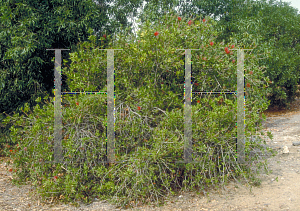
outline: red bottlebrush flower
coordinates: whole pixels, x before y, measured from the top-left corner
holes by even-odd
[[[181,21],[182,20],[181,17],[178,17],[178,20]]]
[[[9,150],[11,152],[14,150]]]
[[[159,34],[157,31],[153,34],[156,36]]]
[[[204,58],[202,59],[206,61],[207,60],[206,57],[202,57]]]
[[[253,71],[250,71],[249,74],[252,75],[253,73]]]
[[[213,46],[215,44],[212,42],[210,42],[210,45]]]
[[[197,100],[197,103],[200,103],[200,100]]]
[[[191,19],[188,23],[190,26],[192,23]]]
[[[234,48],[235,46],[236,45],[232,45],[231,48]]]
[[[77,101],[76,103],[77,107],[79,104]]]
[[[58,177],[56,176],[54,176],[55,181]]]
[[[138,110],[141,110],[141,108],[142,107],[138,106]]]
[[[250,87],[250,85],[251,84],[247,83],[247,87]]]
[[[203,19],[203,23],[204,22],[207,20]]]
[[[228,50],[228,47],[225,47],[225,51],[227,55],[228,54],[231,52]]]
[[[103,37],[106,39],[106,35],[104,33]]]
[[[9,172],[12,172],[14,170],[10,169],[9,168]]]
[[[235,63],[235,60],[232,60],[232,63]]]

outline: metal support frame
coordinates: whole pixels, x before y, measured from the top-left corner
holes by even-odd
[[[55,63],[54,74],[55,78],[54,83],[55,90],[54,107],[54,115],[55,119],[54,128],[54,161],[45,161],[52,163],[60,163],[63,161],[62,150],[62,122],[61,101],[62,103],[61,93],[67,94],[102,93],[100,92],[61,92],[61,50],[71,50],[69,49],[45,49],[48,50],[55,50]],[[121,163],[124,161],[116,161],[115,158],[115,142],[114,144],[115,136],[115,103],[114,80],[114,50],[124,50],[122,49],[98,49],[101,50],[107,50],[107,114],[107,144],[108,160],[101,163]],[[176,49],[179,50],[185,50],[185,84],[184,95],[185,99],[184,114],[184,142],[185,140],[184,149],[184,161],[177,161],[174,163],[199,163],[192,161],[192,118],[191,120],[192,111],[191,107],[192,93],[200,93],[198,92],[192,92],[191,79],[191,50],[201,50],[199,49]],[[236,93],[238,98],[237,111],[237,159],[239,163],[243,163],[245,160],[245,154],[244,150],[245,140],[245,99],[244,94],[245,90],[244,85],[244,50],[253,50],[251,49],[238,49],[237,68],[237,92],[226,92],[229,93]],[[210,93],[227,93],[225,92],[207,92]]]

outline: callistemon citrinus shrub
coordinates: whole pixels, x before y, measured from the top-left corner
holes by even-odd
[[[43,110],[38,107],[26,117],[15,116],[10,119],[23,127],[18,128],[12,127],[12,135],[19,148],[10,155],[14,158],[15,182],[20,182],[27,178],[37,186],[37,190],[45,197],[53,197],[65,201],[84,200],[88,202],[96,196],[103,198],[122,206],[136,205],[138,201],[145,203],[156,202],[162,203],[169,193],[174,193],[181,188],[200,191],[208,186],[223,185],[231,178],[245,178],[247,182],[255,182],[257,178],[250,170],[250,165],[259,158],[249,154],[255,148],[262,148],[261,139],[254,142],[245,140],[246,165],[239,165],[235,160],[237,103],[234,95],[207,96],[202,98],[194,93],[192,102],[193,160],[199,163],[178,164],[174,161],[183,161],[184,139],[184,51],[175,49],[201,49],[192,53],[193,91],[236,91],[237,61],[236,47],[234,43],[215,43],[216,33],[214,29],[215,22],[208,17],[191,20],[169,13],[160,19],[159,23],[152,24],[148,22],[141,26],[136,39],[125,34],[118,34],[111,45],[111,49],[124,49],[114,53],[115,89],[116,94],[115,149],[117,161],[124,162],[107,165],[100,162],[106,160],[106,115],[107,95],[66,96],[63,102],[63,146],[64,160],[68,163],[54,164],[44,162],[53,159],[53,98]],[[70,53],[72,61],[71,66],[62,70],[67,75],[69,87],[73,91],[106,91],[107,53],[95,45],[95,37],[90,36],[91,43],[86,42],[79,45],[78,52]],[[257,113],[266,109],[268,104],[265,98],[268,78],[264,78],[262,68],[256,65],[255,59],[245,51],[246,117],[245,137],[256,132],[255,125],[260,119]],[[108,39],[108,36],[100,39]]]

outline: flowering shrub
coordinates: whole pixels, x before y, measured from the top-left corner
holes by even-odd
[[[53,120],[54,103],[52,97],[42,110],[38,106],[30,113],[27,105],[23,108],[28,117],[13,116],[4,121],[13,121],[15,126],[11,127],[11,135],[21,150],[10,156],[14,159],[15,177],[13,181],[17,183],[29,178],[43,197],[57,197],[63,195],[63,201],[83,200],[88,202],[95,197],[106,199],[124,207],[133,201],[141,200],[145,203],[165,200],[156,196],[170,193],[174,194],[179,189],[201,189],[227,181],[231,178],[243,177],[255,181],[255,173],[251,172],[249,166],[257,157],[249,157],[252,148],[261,148],[261,139],[254,143],[246,140],[245,151],[247,165],[241,166],[235,162],[235,158],[236,132],[236,98],[232,95],[201,99],[199,95],[193,95],[192,109],[193,149],[196,153],[192,158],[200,163],[177,164],[173,162],[183,160],[184,136],[183,102],[184,84],[184,51],[175,49],[197,49],[201,46],[199,51],[192,51],[193,67],[193,91],[221,91],[236,90],[236,65],[231,62],[237,56],[234,50],[230,51],[223,43],[214,42],[217,35],[213,28],[216,23],[208,17],[204,22],[196,19],[187,23],[184,17],[181,25],[176,20],[177,14],[170,13],[161,18],[164,24],[155,23],[155,28],[148,22],[142,25],[137,38],[140,42],[128,39],[127,34],[120,34],[118,39],[111,45],[111,49],[124,49],[116,52],[114,60],[115,68],[116,115],[115,128],[115,149],[117,161],[124,161],[120,163],[110,164],[100,163],[107,160],[106,147],[107,95],[67,96],[62,101],[67,101],[70,106],[63,109],[63,136],[62,144],[65,163],[46,163],[53,159]],[[71,90],[83,90],[106,91],[106,51],[96,49],[95,36],[90,36],[91,43],[84,42],[80,44],[77,52],[70,53],[71,66],[62,70],[69,79],[68,83]],[[270,80],[263,76],[262,67],[248,65],[256,74],[245,72],[246,90],[246,118],[245,137],[255,133],[255,125],[260,119],[256,112],[266,110],[268,103],[265,98],[267,91],[265,82]],[[245,53],[246,66],[254,61],[252,56]],[[127,107],[125,114],[121,112],[123,106]]]

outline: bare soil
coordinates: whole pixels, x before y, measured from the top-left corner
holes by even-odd
[[[300,99],[298,99],[292,104],[291,109],[281,110],[277,108],[269,109],[264,112],[268,119],[263,124],[265,133],[270,130],[275,137],[271,140],[265,135],[267,145],[275,149],[279,152],[274,158],[266,155],[268,162],[269,170],[273,171],[268,175],[261,170],[262,174],[258,175],[261,180],[261,185],[257,187],[252,187],[251,191],[244,184],[240,184],[235,181],[231,181],[224,189],[214,190],[207,190],[207,193],[198,195],[194,193],[186,192],[182,192],[176,196],[169,197],[167,204],[161,207],[146,206],[142,206],[131,209],[125,209],[130,211],[145,210],[159,210],[163,211],[180,210],[191,210],[195,211],[206,210],[222,211],[233,210],[240,211],[261,210],[280,211],[284,210],[299,211],[300,207],[300,145],[293,146],[293,142],[300,141]],[[66,204],[67,205],[49,200],[48,204],[41,204],[39,196],[29,194],[34,192],[34,188],[29,184],[19,188],[11,184],[12,174],[6,170],[5,163],[9,158],[0,158],[4,161],[0,166],[0,210],[92,210],[123,210],[105,202],[96,200],[89,205],[81,204],[79,208]],[[284,146],[288,147],[288,153],[283,153]]]

